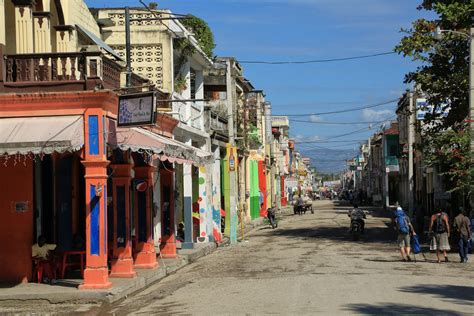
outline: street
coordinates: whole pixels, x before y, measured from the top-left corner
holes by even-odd
[[[343,313],[374,314],[402,313],[407,314],[472,314],[474,306],[474,274],[471,263],[465,265],[459,264],[457,254],[450,253],[451,264],[436,264],[433,254],[426,254],[427,263],[420,255],[418,263],[406,263],[400,262],[395,242],[395,233],[385,225],[391,221],[377,213],[368,216],[366,236],[359,242],[351,241],[348,234],[347,207],[340,207],[330,201],[315,201],[315,214],[307,213],[301,216],[286,216],[277,229],[272,231],[268,226],[262,226],[246,237],[246,241],[234,246],[224,247],[149,288],[145,291],[127,299],[118,305],[91,311],[121,314],[261,314],[265,313],[282,314],[339,314]]]

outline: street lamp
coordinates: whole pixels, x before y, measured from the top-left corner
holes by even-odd
[[[474,86],[474,70],[473,72],[474,64],[474,47],[473,45],[474,29],[472,26],[469,31],[471,32],[467,33],[451,30],[443,30],[438,26],[437,26],[434,34],[435,38],[441,40],[442,38],[442,33],[448,33],[457,34],[465,37],[469,39],[470,43],[469,71],[469,120],[468,120],[470,128],[470,151],[471,165],[474,165],[474,98],[473,94]],[[474,193],[471,189],[470,196],[470,200],[471,208],[474,208]]]

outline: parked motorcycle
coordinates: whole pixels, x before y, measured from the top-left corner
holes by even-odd
[[[276,210],[273,208],[268,208],[267,211],[267,217],[269,221],[271,226],[272,226],[272,229],[275,229],[278,225],[276,221]]]

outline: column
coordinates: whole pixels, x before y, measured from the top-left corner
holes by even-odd
[[[82,289],[99,289],[110,288],[112,285],[108,277],[107,254],[107,233],[106,229],[107,225],[107,166],[109,162],[106,159],[106,146],[104,128],[104,117],[101,110],[90,109],[86,111],[84,116],[85,128],[85,133],[84,160],[82,162],[85,168],[85,190],[86,212],[86,268],[84,272],[84,283],[79,287]]]
[[[175,231],[175,211],[174,182],[174,177],[175,173],[170,163],[166,168],[160,168],[161,204],[161,213],[162,235],[160,249],[162,258],[177,258]]]
[[[111,264],[111,277],[126,278],[132,278],[136,276],[136,272],[134,270],[132,252],[131,231],[130,222],[131,224],[130,211],[130,195],[132,164],[111,164],[113,172],[112,180],[113,190],[114,221],[113,246],[113,258]]]
[[[208,183],[206,168],[205,166],[199,166],[199,196],[198,200],[199,206],[199,216],[200,220],[199,229],[199,233],[197,241],[200,242],[205,242],[209,241],[207,230],[207,225],[209,214],[207,199],[207,181]]]
[[[153,191],[153,174],[157,168],[153,166],[148,165],[146,166],[134,166],[135,176],[134,188],[135,200],[134,210],[135,226],[135,241],[134,256],[135,260],[134,264],[135,268],[152,269],[156,268],[158,266],[152,233],[152,203],[151,199]]]
[[[16,54],[27,53],[33,53],[33,47],[34,43],[33,34],[33,18],[32,14],[33,8],[32,8],[34,1],[12,0],[15,7],[15,25],[16,47]]]
[[[51,44],[50,13],[48,12],[33,12],[34,38],[34,49],[35,53],[50,53],[52,50]]]
[[[74,52],[77,50],[76,49],[74,41],[75,35],[75,30],[74,26],[68,25],[58,25],[54,27],[56,31],[56,41],[57,45],[56,49],[58,53],[63,52]]]
[[[183,164],[183,206],[184,214],[185,236],[185,240],[182,244],[182,249],[190,249],[194,248],[193,238],[193,223],[192,200],[192,164]]]
[[[216,241],[221,241],[221,215],[220,211],[221,207],[221,171],[220,150],[217,145],[214,151],[214,155],[215,161],[212,168],[211,196],[211,200],[212,206],[211,205],[212,213],[212,226],[213,236]]]
[[[0,0],[0,45],[3,45],[3,47],[6,43],[6,35],[5,31],[6,29],[5,10],[5,0]]]

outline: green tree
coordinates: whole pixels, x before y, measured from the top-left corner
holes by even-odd
[[[182,24],[192,33],[193,33],[200,46],[206,55],[210,58],[214,57],[213,51],[215,47],[214,37],[212,31],[207,23],[203,20],[193,15],[187,15],[186,19],[182,19]]]
[[[425,120],[426,126],[430,126],[430,132],[425,134],[422,147],[428,165],[438,164],[441,168],[448,181],[451,191],[467,191],[472,185],[473,166],[469,164],[468,126],[465,122],[467,118],[469,109],[469,42],[465,36],[448,32],[443,34],[443,39],[435,39],[434,32],[437,25],[442,29],[468,33],[471,24],[474,7],[474,0],[425,0],[418,6],[418,10],[427,10],[436,14],[437,18],[432,20],[420,19],[414,21],[411,28],[401,30],[406,34],[395,48],[396,52],[419,63],[415,71],[409,72],[405,77],[405,83],[415,84],[426,94],[427,100],[435,109],[432,114],[428,114]],[[439,113],[445,110],[446,104],[450,106],[448,117],[442,118]]]

